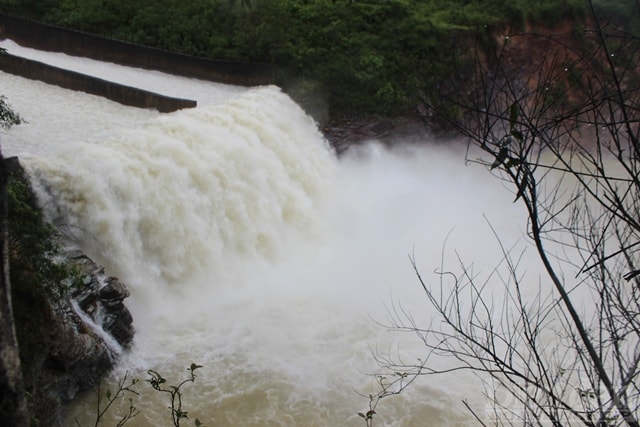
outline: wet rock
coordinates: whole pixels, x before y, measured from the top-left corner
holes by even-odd
[[[35,309],[44,312],[45,323],[41,332],[42,350],[39,354],[28,354],[30,370],[24,378],[30,394],[30,410],[32,415],[39,420],[40,425],[61,426],[65,407],[81,392],[92,389],[113,366],[123,349],[130,345],[134,335],[133,318],[123,302],[130,294],[124,283],[114,277],[106,276],[104,268],[79,251],[72,251],[62,255],[63,260],[75,273],[68,286],[70,290],[69,295]]]
[[[104,267],[98,265],[85,255],[82,254],[71,259],[73,264],[80,268],[83,279],[81,287],[77,289],[74,298],[80,307],[92,320],[97,325],[110,335],[123,347],[129,347],[135,332],[133,325],[133,318],[123,301],[130,296],[130,292],[124,283],[116,277],[105,275]]]
[[[375,140],[382,143],[391,145],[397,142],[417,142],[430,140],[431,134],[421,114],[417,114],[394,118],[373,116],[354,119],[348,118],[337,120],[326,126],[322,130],[325,137],[338,154],[345,152],[349,147]]]
[[[129,311],[123,304],[123,300],[130,296],[130,292],[122,282],[117,277],[108,277],[104,286],[99,289],[98,294],[98,299],[104,309],[100,320],[103,329],[110,334],[124,347],[128,346],[132,341],[134,332],[133,327],[133,319]]]
[[[115,308],[122,304],[123,300],[131,295],[130,293],[124,284],[116,277],[108,277],[106,281],[106,285],[99,289],[98,295],[100,300],[107,308]]]

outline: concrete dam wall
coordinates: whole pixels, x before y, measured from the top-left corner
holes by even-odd
[[[0,58],[0,70],[12,74],[18,75],[29,79],[42,81],[46,83],[73,90],[81,91],[106,98],[125,105],[142,108],[152,108],[164,113],[186,108],[196,107],[197,103],[193,100],[175,98],[112,82],[95,77],[59,68],[46,64],[4,53]]]
[[[47,51],[61,52],[77,56],[82,56],[98,60],[136,67],[156,70],[172,74],[230,84],[248,86],[271,84],[275,82],[275,66],[271,64],[215,60],[180,54],[125,42],[35,22],[12,16],[0,14],[0,31],[4,31],[4,36],[12,39],[21,45]]]
[[[156,70],[171,74],[236,85],[247,86],[275,83],[275,65],[268,64],[213,60],[176,53],[106,38],[40,23],[0,13],[0,38],[9,38],[23,46],[48,51],[57,52],[140,68]],[[6,54],[0,56],[0,69],[6,72],[60,86],[69,89],[82,91],[107,98],[126,105],[144,108],[155,108],[163,113],[196,106],[196,101],[169,97],[41,63],[35,61]]]

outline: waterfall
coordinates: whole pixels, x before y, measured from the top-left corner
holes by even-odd
[[[145,276],[178,281],[207,270],[219,270],[226,254],[273,256],[281,236],[293,227],[307,231],[312,225],[320,194],[333,165],[332,155],[311,119],[276,87],[267,87],[250,91],[224,104],[198,108],[156,118],[141,126],[118,133],[97,144],[83,142],[68,144],[54,156],[29,158],[28,170],[43,204],[56,207],[48,212],[54,223],[83,245],[92,256],[119,270],[127,277],[145,270]]]
[[[114,383],[125,374],[143,379],[148,368],[162,373],[172,385],[185,379],[191,362],[202,365],[195,383],[184,387],[185,410],[206,425],[248,426],[252,425],[311,426],[363,425],[357,413],[368,408],[367,394],[376,391],[374,351],[393,351],[412,361],[425,355],[417,337],[388,332],[384,325],[388,310],[400,307],[419,321],[429,322],[433,316],[427,309],[407,255],[415,256],[427,279],[440,264],[445,242],[462,257],[490,270],[501,256],[484,217],[510,231],[506,246],[519,239],[518,208],[485,171],[463,165],[464,153],[454,146],[427,144],[390,149],[373,141],[336,159],[311,118],[277,87],[238,88],[188,81],[203,98],[196,109],[166,114],[120,106],[92,96],[64,90],[0,73],[10,104],[29,121],[1,134],[4,153],[20,155],[49,219],[88,253],[127,284],[133,295],[127,300],[137,332],[131,351],[124,353],[112,379]],[[379,404],[376,426],[455,425],[474,420],[459,404],[462,399],[482,403],[481,386],[464,373],[423,379],[402,394]],[[146,426],[166,424],[169,416],[166,401],[142,381],[136,405],[142,413],[127,425]],[[69,416],[85,425],[94,417],[92,395],[78,401]],[[116,74],[108,63],[99,66]],[[165,76],[167,86],[177,77]]]
[[[122,347],[115,338],[101,328],[101,326],[96,323],[93,318],[85,313],[75,300],[73,300],[71,305],[76,315],[98,336],[103,340],[106,346],[110,360],[115,363],[123,351]],[[103,314],[98,312],[97,319]]]

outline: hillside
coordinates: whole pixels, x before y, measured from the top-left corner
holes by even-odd
[[[440,81],[465,69],[465,56],[474,45],[477,38],[487,32],[520,31],[528,24],[554,25],[570,20],[580,25],[586,16],[587,2],[580,0],[548,0],[537,2],[514,1],[507,4],[494,0],[444,1],[314,0],[276,0],[266,1],[198,0],[185,3],[172,0],[148,1],[107,0],[99,2],[87,0],[49,0],[45,2],[0,0],[0,11],[56,25],[177,52],[209,58],[260,62],[278,65],[278,83],[323,122],[374,114],[397,115],[412,111],[422,94],[430,94]]]

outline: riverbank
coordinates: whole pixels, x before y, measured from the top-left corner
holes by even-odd
[[[394,117],[374,116],[355,118],[342,118],[331,122],[321,127],[321,131],[339,155],[351,146],[374,140],[382,143],[391,145],[399,142],[410,143],[419,143],[432,142],[439,139],[450,139],[451,133],[435,128],[426,116],[418,111],[406,115]]]

